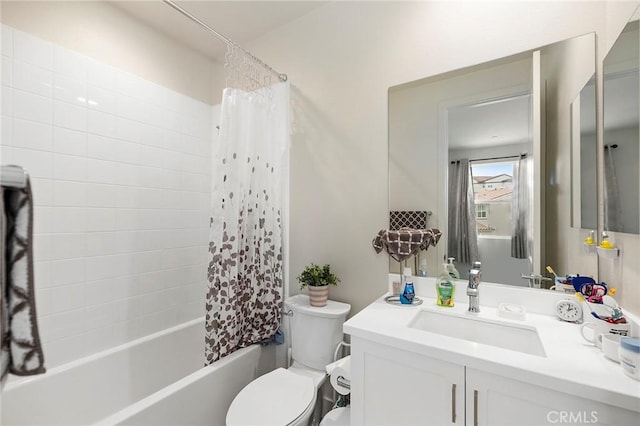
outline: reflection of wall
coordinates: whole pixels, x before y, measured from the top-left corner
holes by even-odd
[[[486,219],[476,219],[481,224],[492,227],[490,231],[484,231],[478,229],[478,237],[487,236],[492,236],[496,235],[503,236],[511,236],[511,202],[510,200],[506,202],[493,202],[485,203],[487,206],[487,215]]]
[[[639,214],[640,200],[640,192],[638,188],[638,182],[640,181],[638,160],[639,156],[639,139],[638,126],[621,129],[611,130],[607,130],[605,144],[616,144],[619,146],[612,150],[613,159],[618,186],[618,191],[620,196],[621,226],[617,231],[627,233],[637,234],[640,233],[640,218]]]
[[[580,178],[579,186],[580,188],[580,224],[582,229],[597,230],[597,215],[598,211],[597,202],[597,169],[596,152],[597,150],[595,133],[580,133],[580,164],[575,164],[574,167],[581,167],[579,172]]]
[[[515,259],[510,257],[511,249],[511,242],[509,238],[503,238],[481,237],[478,241],[478,248],[482,265],[482,278],[483,282],[499,283],[507,283],[518,286],[526,286],[528,285],[526,280],[521,279],[521,274],[529,274],[532,269],[530,262],[526,259]],[[462,263],[457,265],[457,268],[463,277],[468,277],[468,272],[471,265]]]

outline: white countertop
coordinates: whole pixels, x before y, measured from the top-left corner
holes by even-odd
[[[425,302],[417,306],[397,306],[386,303],[383,296],[347,321],[344,326],[344,332],[350,335],[450,362],[463,365],[525,382],[595,400],[634,411],[640,411],[640,382],[626,376],[619,364],[604,357],[600,349],[589,343],[581,336],[580,325],[561,321],[554,316],[527,312],[525,321],[514,320],[498,317],[497,307],[482,305],[482,284],[480,290],[480,313],[467,313],[468,305],[457,298],[454,308],[438,307],[435,298],[420,296]],[[536,356],[415,329],[407,326],[421,309],[442,312],[451,312],[510,323],[536,327],[547,357]],[[457,294],[463,293],[461,285]]]

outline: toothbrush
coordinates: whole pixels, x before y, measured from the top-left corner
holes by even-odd
[[[584,298],[581,293],[577,292],[575,294],[579,301],[584,302],[585,302],[591,312],[591,315],[595,318],[600,320],[604,320],[603,319],[599,317],[597,313],[592,309],[589,303]]]
[[[555,272],[551,266],[546,266],[546,271],[554,275],[555,281],[553,282],[558,285],[566,283],[566,279],[564,276],[562,279],[558,277],[558,276]]]
[[[553,270],[551,266],[546,266],[546,270],[550,273],[553,274],[556,280],[557,281],[558,281],[558,277],[554,270]]]

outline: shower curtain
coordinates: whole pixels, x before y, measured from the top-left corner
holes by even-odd
[[[223,91],[219,144],[214,148],[213,165],[212,205],[209,240],[208,290],[206,295],[205,344],[206,365],[241,348],[271,338],[279,327],[282,307],[283,277],[282,226],[284,174],[289,140],[289,83],[281,83],[250,92],[229,88]]]
[[[511,257],[518,259],[528,259],[531,252],[533,239],[531,231],[533,227],[531,212],[532,208],[532,199],[533,195],[530,189],[532,186],[532,171],[530,165],[530,160],[525,156],[521,156],[519,160],[514,166],[514,177],[512,199],[511,242]]]
[[[605,145],[604,166],[604,230],[624,232],[622,221],[622,216],[620,206],[619,191],[617,181],[616,170],[613,155],[613,148]]]
[[[448,257],[454,257],[459,263],[471,263],[479,260],[476,224],[476,215],[472,182],[472,178],[468,159],[462,159],[451,164],[449,174],[449,202],[448,239]]]

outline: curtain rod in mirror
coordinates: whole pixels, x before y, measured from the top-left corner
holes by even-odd
[[[481,161],[488,161],[495,160],[510,159],[521,158],[525,158],[529,155],[525,153],[521,153],[523,154],[517,155],[495,157],[479,159],[469,160],[470,162]],[[455,161],[451,161],[450,164],[460,163],[460,159]]]

